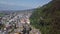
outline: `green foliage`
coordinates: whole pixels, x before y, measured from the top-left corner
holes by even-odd
[[[31,22],[31,25],[38,29],[41,29],[39,30],[43,33],[41,34],[60,34],[59,32],[60,32],[59,26],[60,24],[60,20],[59,22],[60,18],[60,4],[59,6],[60,1],[52,1],[47,4],[41,7],[36,9],[33,13],[30,18]],[[42,18],[41,19],[41,17],[42,17]]]
[[[0,17],[4,16],[6,14],[0,13]]]

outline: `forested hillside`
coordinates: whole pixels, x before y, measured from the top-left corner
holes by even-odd
[[[33,13],[30,18],[31,24],[33,26],[38,29],[41,29],[39,30],[43,33],[41,34],[60,34],[60,0],[52,0],[52,1],[45,5],[39,8],[36,8],[36,9]]]

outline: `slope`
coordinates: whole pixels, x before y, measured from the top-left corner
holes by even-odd
[[[31,24],[33,26],[38,29],[41,29],[39,30],[43,33],[41,34],[60,34],[60,26],[59,28],[60,24],[60,7],[59,3],[60,5],[60,0],[52,0],[52,1],[45,5],[39,8],[36,8],[36,9],[33,13],[30,18]]]

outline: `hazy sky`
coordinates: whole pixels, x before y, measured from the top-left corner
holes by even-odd
[[[43,5],[51,1],[52,0],[0,0],[0,10],[22,10],[35,8]]]

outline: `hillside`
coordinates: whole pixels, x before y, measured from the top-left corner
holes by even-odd
[[[14,13],[18,13],[16,14],[20,13],[24,13],[29,12],[31,13],[33,11],[35,10],[33,9],[28,9],[26,10],[0,10],[0,14],[1,13],[8,15]]]
[[[30,18],[31,24],[33,26],[38,29],[41,29],[39,30],[43,33],[41,34],[60,34],[60,0],[52,0],[52,1],[45,5],[39,8],[36,8],[36,9],[33,13]]]

